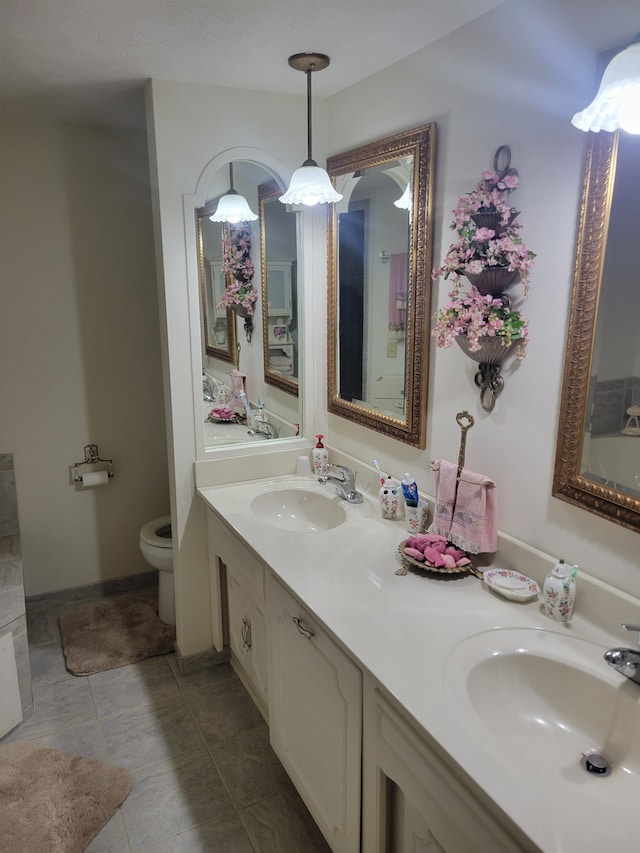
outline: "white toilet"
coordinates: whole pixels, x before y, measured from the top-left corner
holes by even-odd
[[[141,551],[146,561],[153,567],[159,570],[159,603],[158,614],[161,621],[165,623],[174,625],[176,621],[175,610],[175,597],[173,571],[173,561],[171,517],[166,516],[151,521],[142,527],[140,531],[139,543]]]

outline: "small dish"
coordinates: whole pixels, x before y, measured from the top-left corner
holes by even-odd
[[[476,573],[471,563],[461,567],[455,566],[451,568],[439,567],[434,566],[426,560],[423,563],[404,553],[404,549],[408,540],[404,539],[398,547],[398,552],[404,562],[402,568],[396,571],[396,574],[406,574],[406,565],[408,564],[424,571],[445,575],[461,575],[463,574]]]
[[[487,586],[498,594],[510,600],[525,601],[535,598],[539,594],[540,589],[537,583],[528,577],[515,571],[504,569],[489,569],[484,572],[483,579]]]
[[[237,415],[233,414],[232,416],[228,417],[217,417],[210,415],[206,420],[211,423],[222,424],[238,424],[242,422]]]

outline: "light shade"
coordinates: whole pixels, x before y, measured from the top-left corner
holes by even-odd
[[[258,219],[258,216],[252,212],[245,198],[234,190],[230,190],[227,194],[220,198],[215,212],[209,217],[211,221],[235,224],[241,222],[254,221]]]
[[[573,117],[571,123],[580,130],[596,132],[603,130],[611,132],[620,129],[635,134],[640,134],[640,42],[636,42],[617,54],[608,65],[605,71],[597,94],[592,103]]]
[[[395,206],[401,209],[405,209],[411,211],[413,201],[410,183],[408,183],[401,197],[393,202]]]
[[[336,192],[326,171],[316,164],[310,165],[304,164],[293,173],[288,190],[279,198],[280,202],[287,204],[297,204],[314,205],[318,203],[332,203],[342,200],[342,195]]]

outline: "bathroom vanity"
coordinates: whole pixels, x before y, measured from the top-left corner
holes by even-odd
[[[269,724],[272,745],[332,849],[338,853],[370,853],[434,849],[450,853],[536,851],[583,851],[606,846],[617,851],[633,851],[640,746],[627,749],[611,728],[640,724],[640,688],[607,667],[601,656],[608,647],[628,643],[617,623],[640,619],[639,602],[586,577],[579,578],[576,614],[568,626],[545,619],[538,600],[522,603],[501,599],[476,577],[434,578],[418,571],[398,576],[398,545],[407,535],[402,521],[381,520],[371,495],[359,506],[338,500],[331,485],[290,476],[198,489],[207,506],[213,612],[225,621],[217,633],[229,639],[233,665]],[[541,582],[553,559],[502,536],[495,564],[515,568]],[[615,765],[609,779],[590,777],[581,765],[581,753],[606,749]],[[550,732],[528,724],[539,702],[544,712],[576,714],[576,724]],[[530,663],[542,673],[539,687],[529,675]],[[555,682],[568,688],[545,693]],[[591,707],[593,719],[583,720],[585,707]],[[598,743],[600,719],[607,730]]]

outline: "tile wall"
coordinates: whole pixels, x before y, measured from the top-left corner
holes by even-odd
[[[33,703],[29,654],[25,610],[25,603],[19,526],[13,455],[9,453],[0,453],[0,638],[12,632],[23,715],[27,719],[33,712]]]

